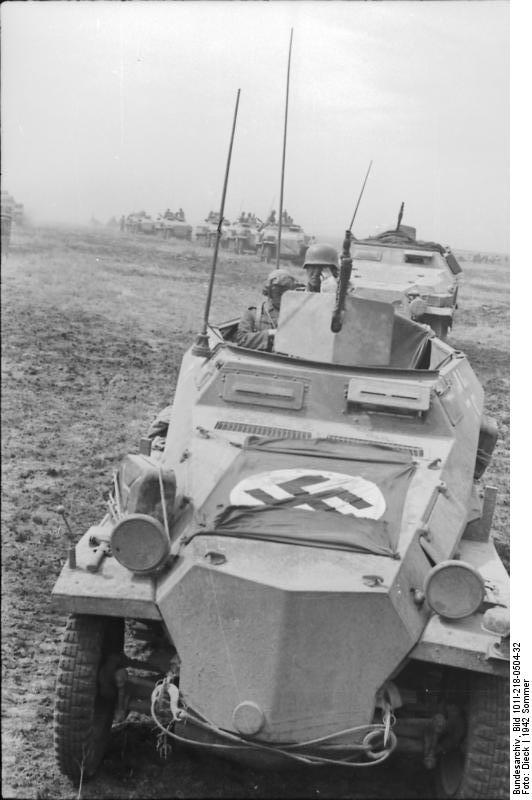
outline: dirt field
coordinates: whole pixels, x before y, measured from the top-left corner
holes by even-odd
[[[72,527],[78,535],[102,516],[112,468],[125,452],[137,451],[139,439],[158,410],[172,400],[181,356],[200,326],[212,253],[194,244],[162,241],[101,230],[35,230],[14,232],[10,255],[2,270],[2,401],[2,713],[3,797],[64,798],[423,798],[430,797],[430,776],[419,766],[396,759],[377,771],[289,771],[281,774],[261,773],[179,750],[166,762],[159,761],[150,720],[133,722],[119,729],[98,776],[77,790],[55,768],[52,741],[53,686],[64,618],[53,610],[49,596],[66,551],[63,531],[53,509],[59,503],[66,505]],[[501,436],[485,481],[500,488],[494,530],[501,555],[508,564],[509,518],[509,270],[503,266],[466,264],[459,309],[450,342],[467,353],[486,390],[486,411],[497,418]],[[253,257],[220,254],[212,320],[234,318],[258,296],[268,268]]]

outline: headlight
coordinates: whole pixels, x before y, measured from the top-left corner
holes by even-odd
[[[151,516],[143,514],[132,514],[123,517],[115,526],[111,533],[110,544],[112,555],[126,568],[136,573],[149,573],[161,567],[165,562],[170,550],[170,541],[163,526],[158,520]]]
[[[432,568],[426,577],[424,585],[424,593],[427,604],[434,612],[447,619],[462,619],[476,612],[484,600],[484,580],[478,571],[468,564],[455,560],[449,560],[441,563]]]

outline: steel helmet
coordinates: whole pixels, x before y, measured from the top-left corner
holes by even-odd
[[[294,289],[297,283],[296,279],[286,270],[282,269],[276,269],[269,274],[265,284],[269,288],[275,286],[287,289]]]
[[[313,244],[306,251],[303,267],[312,266],[317,266],[338,267],[338,254],[336,249],[334,246],[327,244]]]

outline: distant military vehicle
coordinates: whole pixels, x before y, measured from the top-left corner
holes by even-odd
[[[305,233],[301,226],[294,224],[292,217],[287,216],[283,218],[281,230],[281,244],[280,259],[298,265],[303,263],[305,254],[311,241],[311,237]],[[259,254],[261,259],[269,263],[277,258],[278,222],[269,222],[261,231],[259,237]]]
[[[394,303],[398,312],[415,320],[429,325],[440,338],[445,339],[453,323],[455,311],[458,306],[458,290],[462,270],[458,261],[448,247],[444,247],[437,243],[417,240],[416,229],[399,223],[396,228],[372,237],[356,241],[353,254],[352,286],[357,296]]]
[[[148,214],[144,214],[144,216],[140,217],[137,224],[137,232],[148,234],[156,234],[156,223],[154,219]]]
[[[213,246],[216,236],[219,220],[219,212],[210,211],[204,223],[196,227],[195,234],[196,241],[210,247]],[[222,236],[221,245],[226,247],[227,241],[227,236],[230,225],[229,221],[224,218],[222,225]]]
[[[134,212],[128,215],[125,220],[125,227],[128,232],[132,233],[136,233],[140,232],[140,226],[142,221],[151,219],[147,213],[143,210],[139,212]]]
[[[239,218],[233,224],[228,230],[227,237],[227,248],[239,254],[246,252],[256,253],[259,246],[260,236],[261,220],[257,218],[255,214],[241,214]]]
[[[208,227],[207,236],[206,235],[207,244],[210,248],[214,246],[217,234],[219,221],[219,216],[216,212],[212,212],[209,216],[207,227]],[[230,225],[229,220],[224,218],[222,222],[220,245],[223,248],[227,248]]]
[[[24,221],[24,205],[21,203],[16,203],[16,201],[13,205],[13,222],[18,225],[23,225]]]
[[[166,238],[175,238],[191,240],[192,236],[192,226],[187,223],[184,212],[181,208],[176,212],[172,212],[168,209],[156,219],[156,232]]]
[[[172,408],[157,420],[138,452],[126,455],[114,474],[106,514],[73,545],[52,593],[56,604],[69,615],[59,667],[54,718],[55,748],[60,769],[77,783],[95,772],[104,754],[113,720],[123,720],[131,710],[149,713],[163,738],[262,764],[341,764],[354,769],[382,764],[394,751],[416,754],[433,773],[438,797],[497,798],[506,795],[508,775],[508,577],[489,536],[495,490],[480,483],[496,441],[496,425],[483,415],[483,390],[465,355],[437,338],[428,327],[397,314],[391,304],[345,294],[351,263],[344,247],[338,295],[288,292],[283,296],[273,352],[247,350],[234,343],[238,319],[208,327],[184,357]],[[147,660],[131,656],[134,641],[151,643]]]
[[[3,190],[2,189],[1,196],[0,212],[1,226],[1,251],[2,259],[7,257],[9,250],[13,220],[13,212],[15,203],[14,199],[10,194]]]

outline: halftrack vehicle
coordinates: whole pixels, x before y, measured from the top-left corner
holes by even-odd
[[[437,243],[416,240],[416,229],[405,225],[398,225],[397,229],[384,232],[374,237],[356,241],[353,256],[352,287],[358,296],[392,303],[400,313],[422,323],[429,325],[440,338],[445,339],[453,323],[455,312],[458,306],[457,297],[462,270],[458,261],[450,249]]]
[[[180,209],[176,212],[172,212],[168,209],[164,213],[157,218],[155,227],[156,233],[161,235],[165,238],[174,238],[191,240],[192,236],[192,226],[187,223],[184,212]]]
[[[143,209],[142,211],[129,214],[125,220],[125,227],[128,232],[133,233],[137,233],[141,232],[148,233],[155,233],[155,222]]]
[[[234,251],[235,253],[240,254],[247,252],[256,253],[259,245],[260,235],[259,230],[260,222],[255,215],[250,215],[246,217],[242,215],[230,228],[227,235],[227,248]]]
[[[298,265],[303,265],[305,254],[311,241],[311,237],[305,233],[302,227],[290,221],[282,221],[281,229],[281,246],[280,259]],[[261,259],[269,263],[276,259],[277,254],[278,232],[278,223],[273,223],[265,226],[260,233],[259,244],[259,252]]]
[[[209,247],[213,247],[216,238],[220,216],[218,212],[211,211],[205,221],[205,225],[197,226],[195,234],[196,240],[197,241],[204,244]],[[221,246],[223,247],[227,246],[227,239],[230,226],[229,220],[224,218],[222,222],[222,229]]]
[[[124,720],[131,710],[150,714],[163,737],[258,765],[337,765],[375,769],[391,755],[415,754],[433,773],[439,798],[498,798],[506,795],[508,775],[508,576],[489,536],[496,491],[480,482],[496,440],[495,424],[483,415],[483,390],[465,355],[435,336],[429,327],[395,313],[392,304],[347,295],[338,332],[330,326],[336,300],[334,294],[290,291],[283,294],[273,351],[249,350],[236,345],[237,320],[209,326],[202,347],[195,345],[183,357],[173,406],[157,419],[136,453],[127,454],[113,475],[107,513],[73,545],[53,590],[54,602],[69,615],[59,667],[54,718],[55,747],[59,768],[75,782],[96,772],[114,721]],[[135,645],[149,643],[147,659],[139,658]]]
[[[156,221],[150,215],[146,214],[144,216],[140,217],[137,223],[136,231],[138,232],[152,235],[156,233]]]

